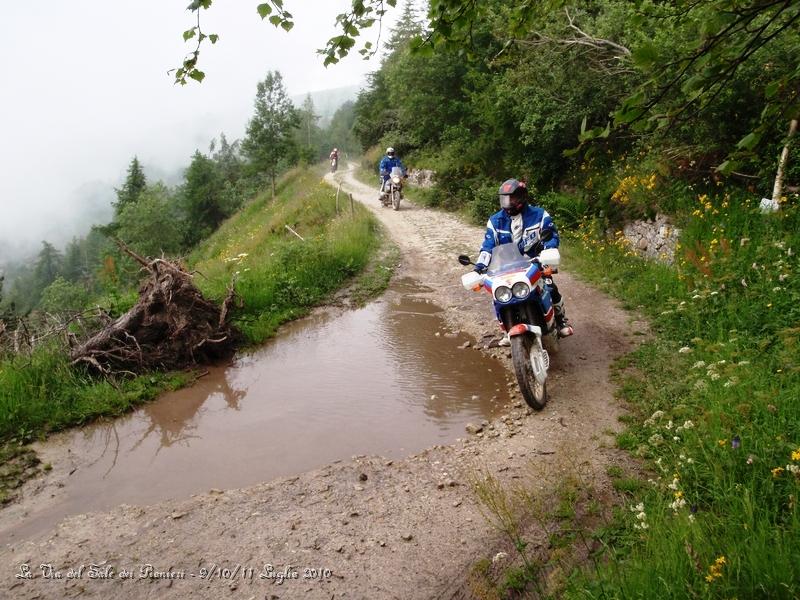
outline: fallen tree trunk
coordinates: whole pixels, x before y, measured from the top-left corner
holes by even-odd
[[[178,264],[164,259],[146,260],[119,242],[121,248],[150,272],[150,276],[142,285],[137,303],[126,313],[73,349],[71,353],[73,364],[85,363],[92,369],[103,373],[124,371],[137,372],[153,369],[174,369],[213,361],[231,355],[241,335],[230,323],[230,308],[234,300],[233,283],[229,288],[228,294],[221,307],[206,299],[194,284],[192,275]]]

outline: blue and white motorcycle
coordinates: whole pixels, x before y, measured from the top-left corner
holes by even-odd
[[[546,383],[550,360],[549,352],[556,353],[558,346],[558,330],[555,319],[555,311],[546,280],[556,271],[560,261],[559,249],[543,249],[534,259],[522,254],[515,242],[495,246],[490,263],[483,272],[471,272],[462,276],[462,285],[468,290],[488,292],[491,296],[497,316],[510,338],[513,365],[521,392],[528,405],[537,410],[544,408],[547,402],[547,390]],[[463,265],[474,265],[467,255],[460,255],[459,262]]]

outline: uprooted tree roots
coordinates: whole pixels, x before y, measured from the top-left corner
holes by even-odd
[[[234,300],[233,282],[221,307],[205,298],[194,284],[192,275],[178,264],[165,259],[145,260],[120,243],[121,248],[150,272],[150,276],[142,285],[137,303],[126,313],[73,349],[71,353],[73,364],[85,363],[98,372],[140,372],[147,369],[174,369],[211,361],[230,355],[241,335],[230,323],[230,309]]]

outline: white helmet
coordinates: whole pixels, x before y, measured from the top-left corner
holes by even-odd
[[[393,147],[388,147],[386,150],[386,154],[389,156],[393,156],[395,153],[395,151]]]
[[[338,150],[335,146],[333,149],[334,152],[338,152]]]

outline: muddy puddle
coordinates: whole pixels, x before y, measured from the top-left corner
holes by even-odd
[[[18,539],[40,533],[69,514],[106,509],[122,503],[146,504],[219,488],[241,487],[304,471],[357,454],[377,454],[395,458],[409,455],[435,444],[451,442],[464,435],[465,423],[493,418],[508,401],[503,366],[475,350],[458,348],[468,338],[449,334],[436,306],[409,294],[420,291],[412,282],[396,282],[384,297],[362,309],[304,319],[291,324],[259,350],[239,357],[232,366],[213,368],[189,388],[167,394],[127,416],[60,436],[61,459],[74,463],[74,469],[47,507],[30,513],[2,536]]]

